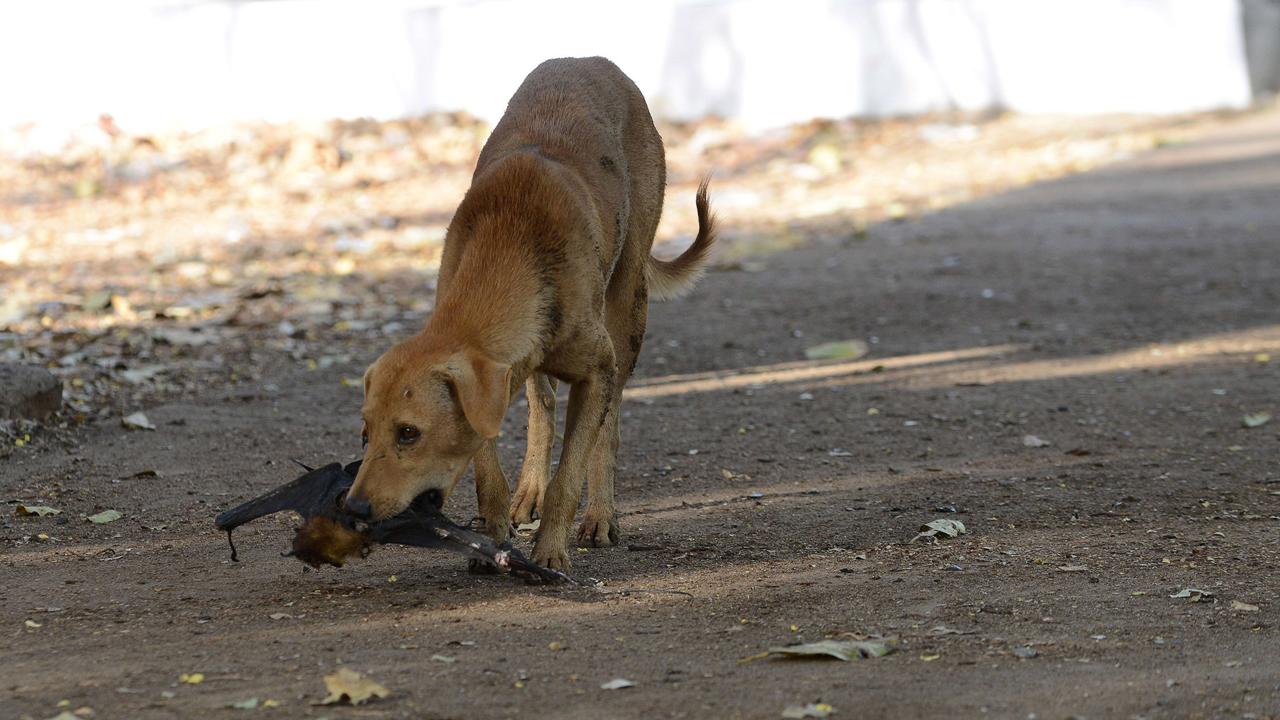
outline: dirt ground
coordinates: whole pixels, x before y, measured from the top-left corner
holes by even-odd
[[[624,544],[576,554],[574,574],[606,581],[601,589],[527,586],[507,577],[472,577],[459,557],[388,546],[341,570],[310,571],[280,556],[292,524],[286,517],[248,525],[238,535],[241,563],[231,563],[213,514],[296,474],[287,458],[319,463],[358,454],[358,388],[344,384],[387,344],[372,334],[334,337],[332,363],[261,362],[237,376],[223,367],[144,406],[153,433],[92,421],[40,435],[0,461],[2,499],[58,506],[61,516],[0,519],[0,694],[3,716],[42,718],[89,707],[93,717],[572,718],[771,718],[793,704],[830,703],[838,717],[1163,718],[1280,717],[1280,419],[1245,428],[1244,416],[1280,415],[1280,113],[1240,117],[1195,141],[1164,146],[1119,164],[861,228],[815,215],[789,249],[717,266],[690,298],[654,306],[646,347],[627,400],[618,483]],[[772,646],[835,637],[896,637],[898,653],[856,662],[749,659]],[[392,689],[392,696],[358,708],[313,706],[324,694],[322,677],[342,665],[365,673]],[[870,343],[862,359],[806,361],[805,348],[849,338]],[[960,519],[969,534],[932,544],[905,544],[927,520]],[[524,445],[523,410],[510,412],[502,445],[505,465],[514,474]],[[98,526],[81,517],[111,507],[124,518]],[[279,705],[250,711],[229,707],[253,697]],[[1210,592],[1199,602],[1169,597],[1188,587]],[[635,682],[629,689],[602,690],[615,677]],[[448,511],[469,518],[472,498]],[[666,211],[690,219],[692,202]]]

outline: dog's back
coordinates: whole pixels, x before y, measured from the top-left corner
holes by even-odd
[[[479,157],[475,176],[480,177],[513,153],[531,151],[567,167],[579,178],[595,206],[594,212],[600,220],[606,256],[613,255],[615,270],[618,263],[639,263],[647,259],[662,208],[665,179],[665,161],[662,142],[640,90],[616,65],[604,58],[558,58],[543,62],[529,74],[510,101],[505,115],[495,128]]]

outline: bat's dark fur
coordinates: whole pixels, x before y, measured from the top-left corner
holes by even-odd
[[[340,503],[353,482],[360,464],[356,462],[345,466],[334,463],[318,469],[305,468],[309,471],[294,481],[218,515],[215,522],[218,529],[231,533],[236,527],[263,516],[287,510],[296,511],[305,522],[298,528],[289,554],[316,568],[324,564],[342,566],[349,557],[366,555],[373,543],[383,543],[442,548],[526,577],[547,581],[569,580],[564,574],[534,564],[507,543],[499,544],[490,538],[453,523],[428,502],[415,502],[405,512],[377,523],[365,524],[345,513]],[[232,544],[232,560],[237,558]]]

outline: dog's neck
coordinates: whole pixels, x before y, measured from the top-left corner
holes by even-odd
[[[516,153],[489,164],[476,178],[450,224],[440,274],[436,307],[424,333],[465,344],[498,361],[513,365],[537,365],[559,328],[558,299],[548,277],[562,271],[564,234],[580,224],[580,209],[565,199],[569,196],[546,161],[529,153]]]
[[[437,307],[420,336],[423,340],[440,347],[467,348],[479,351],[494,360],[512,365],[521,364],[535,355],[539,344],[539,329],[536,318],[527,313],[527,307],[500,296],[490,299],[481,294],[476,301],[488,306],[489,313],[477,313],[473,308],[474,303],[452,298],[440,298]]]
[[[437,297],[436,307],[422,334],[442,344],[466,347],[476,350],[495,360],[512,365],[541,360],[539,354],[547,328],[539,296],[544,291],[534,280],[536,272],[518,252],[512,253],[497,242],[469,241],[461,259],[448,281],[442,284]]]

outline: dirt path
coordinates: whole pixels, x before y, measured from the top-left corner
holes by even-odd
[[[389,547],[348,568],[314,573],[275,555],[288,542],[288,521],[263,522],[239,535],[242,562],[233,564],[210,519],[217,510],[293,476],[288,456],[320,461],[357,450],[358,391],[338,383],[351,368],[273,371],[261,382],[148,409],[154,434],[97,425],[67,451],[12,455],[0,469],[5,500],[57,494],[69,520],[4,517],[0,571],[1,716],[41,718],[87,706],[99,717],[363,717],[770,718],[790,705],[826,701],[844,717],[1280,717],[1280,419],[1246,430],[1243,415],[1280,409],[1280,116],[1243,119],[1205,141],[1162,149],[1127,164],[1040,185],[859,234],[817,224],[814,245],[708,276],[694,297],[657,307],[627,411],[619,488],[625,545],[576,555],[576,572],[621,588],[681,590],[691,594],[604,594],[578,589],[525,587],[505,577],[471,577],[456,557]],[[774,645],[841,634],[897,636],[901,652],[864,662],[738,661]],[[357,709],[311,707],[323,694],[322,676],[342,664],[369,674],[395,691],[393,697]],[[857,361],[805,362],[805,347],[846,338],[870,339],[871,355]],[[970,534],[933,545],[904,545],[922,523],[940,516],[963,520]],[[523,412],[511,412],[504,447],[506,466],[514,471],[523,445]],[[126,511],[125,519],[97,527],[78,518],[106,506]],[[1168,596],[1192,586],[1213,592],[1212,603]],[[251,713],[227,706],[253,697],[280,703]],[[636,682],[629,690],[601,690],[614,677]],[[351,347],[358,367],[380,348]],[[179,674],[198,672],[203,683],[179,684]],[[1028,434],[1052,444],[1029,448]]]

